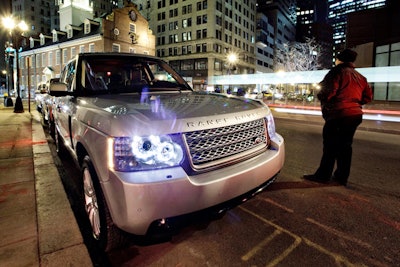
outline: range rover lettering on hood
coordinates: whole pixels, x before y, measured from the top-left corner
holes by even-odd
[[[262,117],[262,114],[259,112],[252,112],[254,113],[249,113],[238,115],[228,118],[224,118],[212,119],[202,120],[190,121],[186,122],[187,127],[190,128],[196,128],[200,126],[209,126],[214,125],[227,124],[230,120],[232,121],[233,120],[237,122],[243,122],[256,119]]]
[[[212,119],[208,120],[194,121],[187,122],[187,127],[192,128],[200,126],[216,125],[223,124],[227,123],[228,120],[225,118],[221,118],[223,119]]]

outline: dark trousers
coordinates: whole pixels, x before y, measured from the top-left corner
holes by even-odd
[[[362,115],[344,117],[327,121],[326,120],[323,130],[323,153],[319,167],[315,174],[317,176],[324,179],[330,179],[336,162],[336,169],[333,174],[338,181],[347,182],[350,172],[352,153],[352,148],[353,138],[356,130],[362,121]]]

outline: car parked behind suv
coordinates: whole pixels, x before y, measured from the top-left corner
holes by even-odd
[[[82,206],[86,210],[87,218],[94,239],[102,249],[108,250],[118,244],[124,231],[138,235],[147,235],[153,227],[168,226],[171,218],[216,206],[249,193],[258,192],[274,180],[284,164],[284,140],[275,130],[274,120],[268,107],[260,101],[211,92],[194,92],[181,76],[161,59],[144,55],[117,53],[85,53],[78,55],[63,68],[59,82],[50,84],[50,94],[54,96],[53,113],[56,133],[55,137],[58,150],[64,147],[70,152],[81,169],[80,186]]]

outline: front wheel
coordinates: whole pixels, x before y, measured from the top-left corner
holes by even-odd
[[[101,188],[96,174],[90,158],[87,155],[84,159],[82,166],[82,183],[83,187],[81,190],[83,194],[83,198],[82,198],[87,217],[90,227],[88,227],[91,234],[92,239],[101,250],[105,251],[109,251],[123,244],[124,237],[121,230],[118,229],[113,223]]]

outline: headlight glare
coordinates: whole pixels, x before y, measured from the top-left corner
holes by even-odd
[[[272,114],[271,112],[268,116],[267,114],[266,120],[267,118],[267,127],[268,133],[270,137],[270,138],[274,138],[276,134],[275,124],[274,119]]]
[[[161,136],[147,136],[141,137],[139,136],[114,138],[114,154],[113,161],[114,169],[118,171],[134,171],[155,169],[176,166],[180,164],[183,158],[183,151],[180,145],[172,140],[171,136],[165,135]]]

